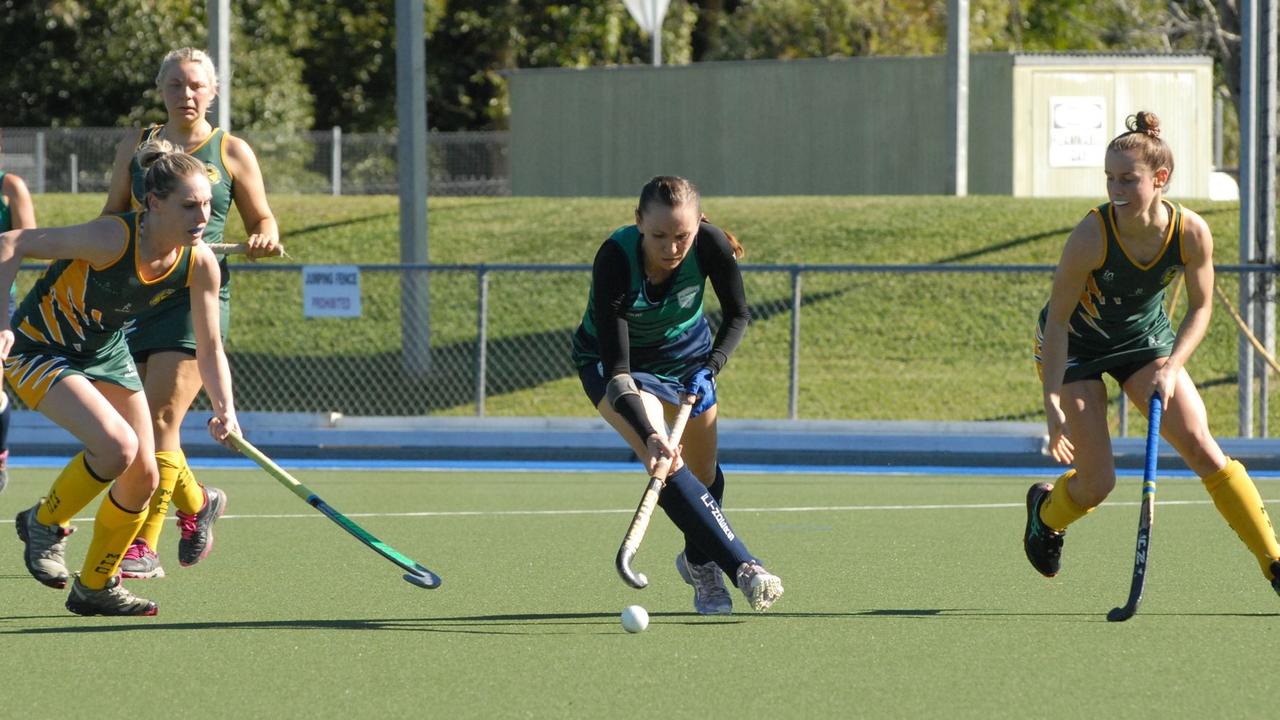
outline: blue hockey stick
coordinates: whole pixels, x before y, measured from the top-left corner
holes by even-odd
[[[1149,543],[1154,511],[1154,502],[1156,490],[1156,474],[1159,439],[1159,430],[1163,409],[1159,393],[1152,395],[1149,406],[1145,464],[1141,500],[1140,518],[1137,539],[1134,568],[1128,600],[1125,606],[1114,608],[1107,614],[1107,620],[1113,622],[1122,622],[1128,620],[1137,612],[1144,590],[1149,552]]]

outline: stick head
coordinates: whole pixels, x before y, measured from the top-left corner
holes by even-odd
[[[405,581],[418,587],[426,589],[437,589],[443,583],[441,578],[425,568],[420,567],[414,572],[406,573],[403,577]]]
[[[1108,612],[1106,617],[1108,622],[1123,622],[1133,617],[1136,612],[1136,608],[1122,607],[1117,607]]]
[[[634,557],[636,550],[625,545],[619,549],[615,564],[618,573],[625,583],[634,588],[638,589],[642,589],[646,587],[648,583],[647,578],[644,574],[634,571],[631,567],[631,561]]]

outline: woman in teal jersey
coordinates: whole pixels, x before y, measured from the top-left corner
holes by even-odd
[[[211,189],[201,162],[158,140],[141,147],[139,157],[147,171],[143,210],[106,216],[78,226],[13,231],[0,235],[0,282],[11,284],[25,256],[53,261],[20,305],[9,324],[7,306],[0,317],[0,349],[6,380],[23,401],[66,429],[85,445],[84,451],[67,464],[45,497],[16,517],[16,529],[25,546],[24,560],[30,574],[48,587],[63,588],[71,580],[65,564],[65,545],[71,519],[105,489],[110,488],[99,508],[82,570],[74,580],[66,607],[82,615],[155,615],[156,605],[127,591],[119,582],[118,566],[142,522],[158,478],[150,411],[122,329],[142,309],[184,287],[189,290],[198,345],[196,362],[214,411],[207,428],[215,439],[227,446],[229,433],[238,432],[229,366],[221,344],[218,293],[221,274],[216,257],[201,240],[210,213]]]
[[[652,471],[661,457],[677,458],[658,502],[685,536],[685,550],[676,556],[676,567],[683,580],[694,587],[694,609],[701,614],[726,614],[733,608],[721,573],[731,576],[756,610],[765,610],[784,592],[779,578],[766,570],[729,526],[720,508],[725,480],[717,460],[717,405],[714,377],[722,370],[744,333],[750,318],[737,261],[743,250],[734,238],[702,217],[698,190],[684,178],[659,175],[643,187],[632,225],[618,229],[601,245],[593,265],[590,300],[574,339],[573,357],[588,398]],[[688,393],[699,397],[678,449],[660,431]],[[725,316],[714,339],[702,310],[705,280],[710,279]]]
[[[149,514],[121,567],[125,578],[156,578],[165,575],[156,550],[171,499],[177,507],[181,536],[178,546],[178,562],[185,567],[202,560],[213,546],[212,526],[226,507],[226,493],[216,488],[204,488],[195,481],[181,448],[180,427],[202,384],[195,360],[196,343],[192,323],[192,305],[188,294],[180,291],[137,318],[125,334],[141,375],[152,413],[161,481],[151,501]],[[161,63],[156,80],[167,110],[167,123],[146,128],[119,145],[104,213],[121,213],[143,202],[143,173],[133,158],[137,146],[152,137],[168,140],[203,162],[212,187],[211,218],[205,234],[206,243],[221,242],[224,226],[233,201],[248,233],[248,256],[255,258],[279,253],[278,228],[267,201],[259,165],[248,143],[212,126],[206,117],[217,88],[216,70],[205,52],[191,47],[170,51]],[[229,271],[225,258],[220,261],[223,286],[220,290],[222,334],[224,342],[230,317]]]
[[[1101,374],[1110,374],[1144,413],[1153,394],[1159,394],[1164,408],[1160,433],[1200,478],[1220,512],[1250,550],[1273,588],[1280,593],[1280,548],[1258,491],[1242,464],[1226,456],[1211,435],[1204,404],[1185,366],[1204,336],[1210,320],[1214,278],[1212,234],[1203,217],[1163,198],[1174,165],[1172,151],[1160,137],[1159,119],[1152,113],[1140,112],[1128,119],[1128,130],[1111,141],[1104,156],[1108,203],[1093,209],[1070,234],[1056,270],[1050,300],[1040,316],[1036,358],[1041,376],[1050,455],[1058,462],[1075,466],[1054,483],[1036,483],[1028,492],[1024,550],[1035,570],[1050,577],[1058,573],[1065,528],[1100,504],[1115,487],[1116,477],[1107,420],[1107,395]],[[1189,307],[1175,335],[1164,307],[1165,288],[1181,273],[1185,278]]]
[[[13,229],[34,228],[36,224],[34,207],[28,188],[20,176],[0,170],[0,233]],[[8,435],[12,411],[8,395],[0,390],[0,453],[0,493],[6,488],[8,480],[7,461],[9,456]],[[16,306],[16,284],[11,283],[9,292],[10,304],[10,313]]]

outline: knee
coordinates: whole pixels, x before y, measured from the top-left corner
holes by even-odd
[[[1072,498],[1078,505],[1085,508],[1094,507],[1102,503],[1114,489],[1116,484],[1116,476],[1113,468],[1108,467],[1090,471],[1078,470],[1077,474],[1070,480],[1069,491]]]
[[[179,425],[185,415],[186,408],[180,407],[171,401],[167,401],[153,409],[152,418],[157,435],[163,434]]]
[[[137,435],[127,423],[121,422],[107,429],[106,435],[86,448],[86,452],[89,457],[90,465],[94,472],[103,477],[112,478],[121,476],[138,454],[139,442]]]

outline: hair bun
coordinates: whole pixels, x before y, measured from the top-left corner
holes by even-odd
[[[1154,113],[1147,111],[1140,111],[1126,118],[1126,126],[1129,131],[1142,133],[1152,138],[1160,138],[1160,120]]]

